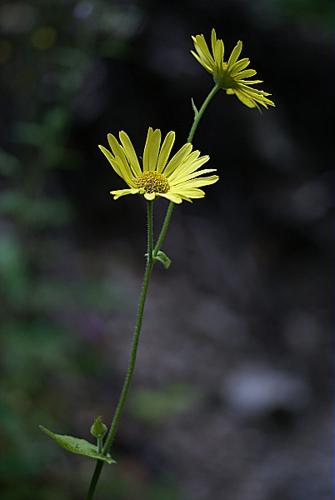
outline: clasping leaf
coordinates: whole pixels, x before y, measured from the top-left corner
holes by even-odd
[[[168,269],[170,266],[172,261],[171,260],[162,250],[160,250],[156,253],[153,252],[153,258],[158,261],[163,265],[165,269]]]

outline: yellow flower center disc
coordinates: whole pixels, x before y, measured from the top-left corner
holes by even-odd
[[[136,180],[136,184],[138,188],[143,188],[146,193],[167,193],[170,187],[168,182],[165,176],[157,172],[148,171],[139,176]]]

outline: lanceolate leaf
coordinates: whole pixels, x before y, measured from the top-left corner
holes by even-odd
[[[105,456],[97,451],[97,447],[93,444],[83,439],[65,435],[57,434],[40,425],[39,428],[53,440],[58,444],[69,452],[89,457],[95,459],[104,461],[109,464],[116,463],[109,455]]]

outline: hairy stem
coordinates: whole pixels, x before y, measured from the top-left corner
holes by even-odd
[[[125,405],[133,375],[135,367],[138,347],[142,324],[145,303],[154,262],[152,255],[153,249],[153,201],[147,202],[147,244],[146,265],[138,307],[135,328],[129,362],[128,368],[121,393],[114,415],[111,426],[106,439],[103,449],[104,454],[108,453],[114,440],[123,409]],[[98,460],[92,477],[87,497],[87,500],[91,500],[95,492],[96,488],[104,463],[104,461]]]

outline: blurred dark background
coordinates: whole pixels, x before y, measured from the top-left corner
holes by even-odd
[[[211,78],[190,55],[192,34],[207,34],[214,26],[230,52],[238,39],[244,40],[244,52],[265,82],[261,87],[273,93],[277,108],[259,114],[221,92],[210,106],[194,142],[220,171],[221,181],[207,189],[206,199],[178,207],[164,248],[174,261],[168,273],[156,266],[146,312],[136,374],[130,398],[113,451],[119,465],[105,467],[97,500],[327,500],[331,498],[331,348],[330,325],[331,271],[330,191],[333,131],[332,30],[334,19],[331,0],[142,1],[128,0],[2,1],[0,5],[1,133],[0,164],[0,278],[1,306],[0,492],[2,500],[83,500],[94,462],[65,453],[38,431],[40,422],[55,431],[88,437],[90,424],[97,414],[110,421],[126,368],[143,267],[145,210],[143,199],[131,196],[114,203],[108,191],[123,186],[96,146],[106,143],[106,133],[127,130],[140,153],[148,126],[177,131],[178,146],[183,145],[192,121],[191,96],[199,105],[212,86]],[[162,216],[166,203],[158,202],[157,219]]]

